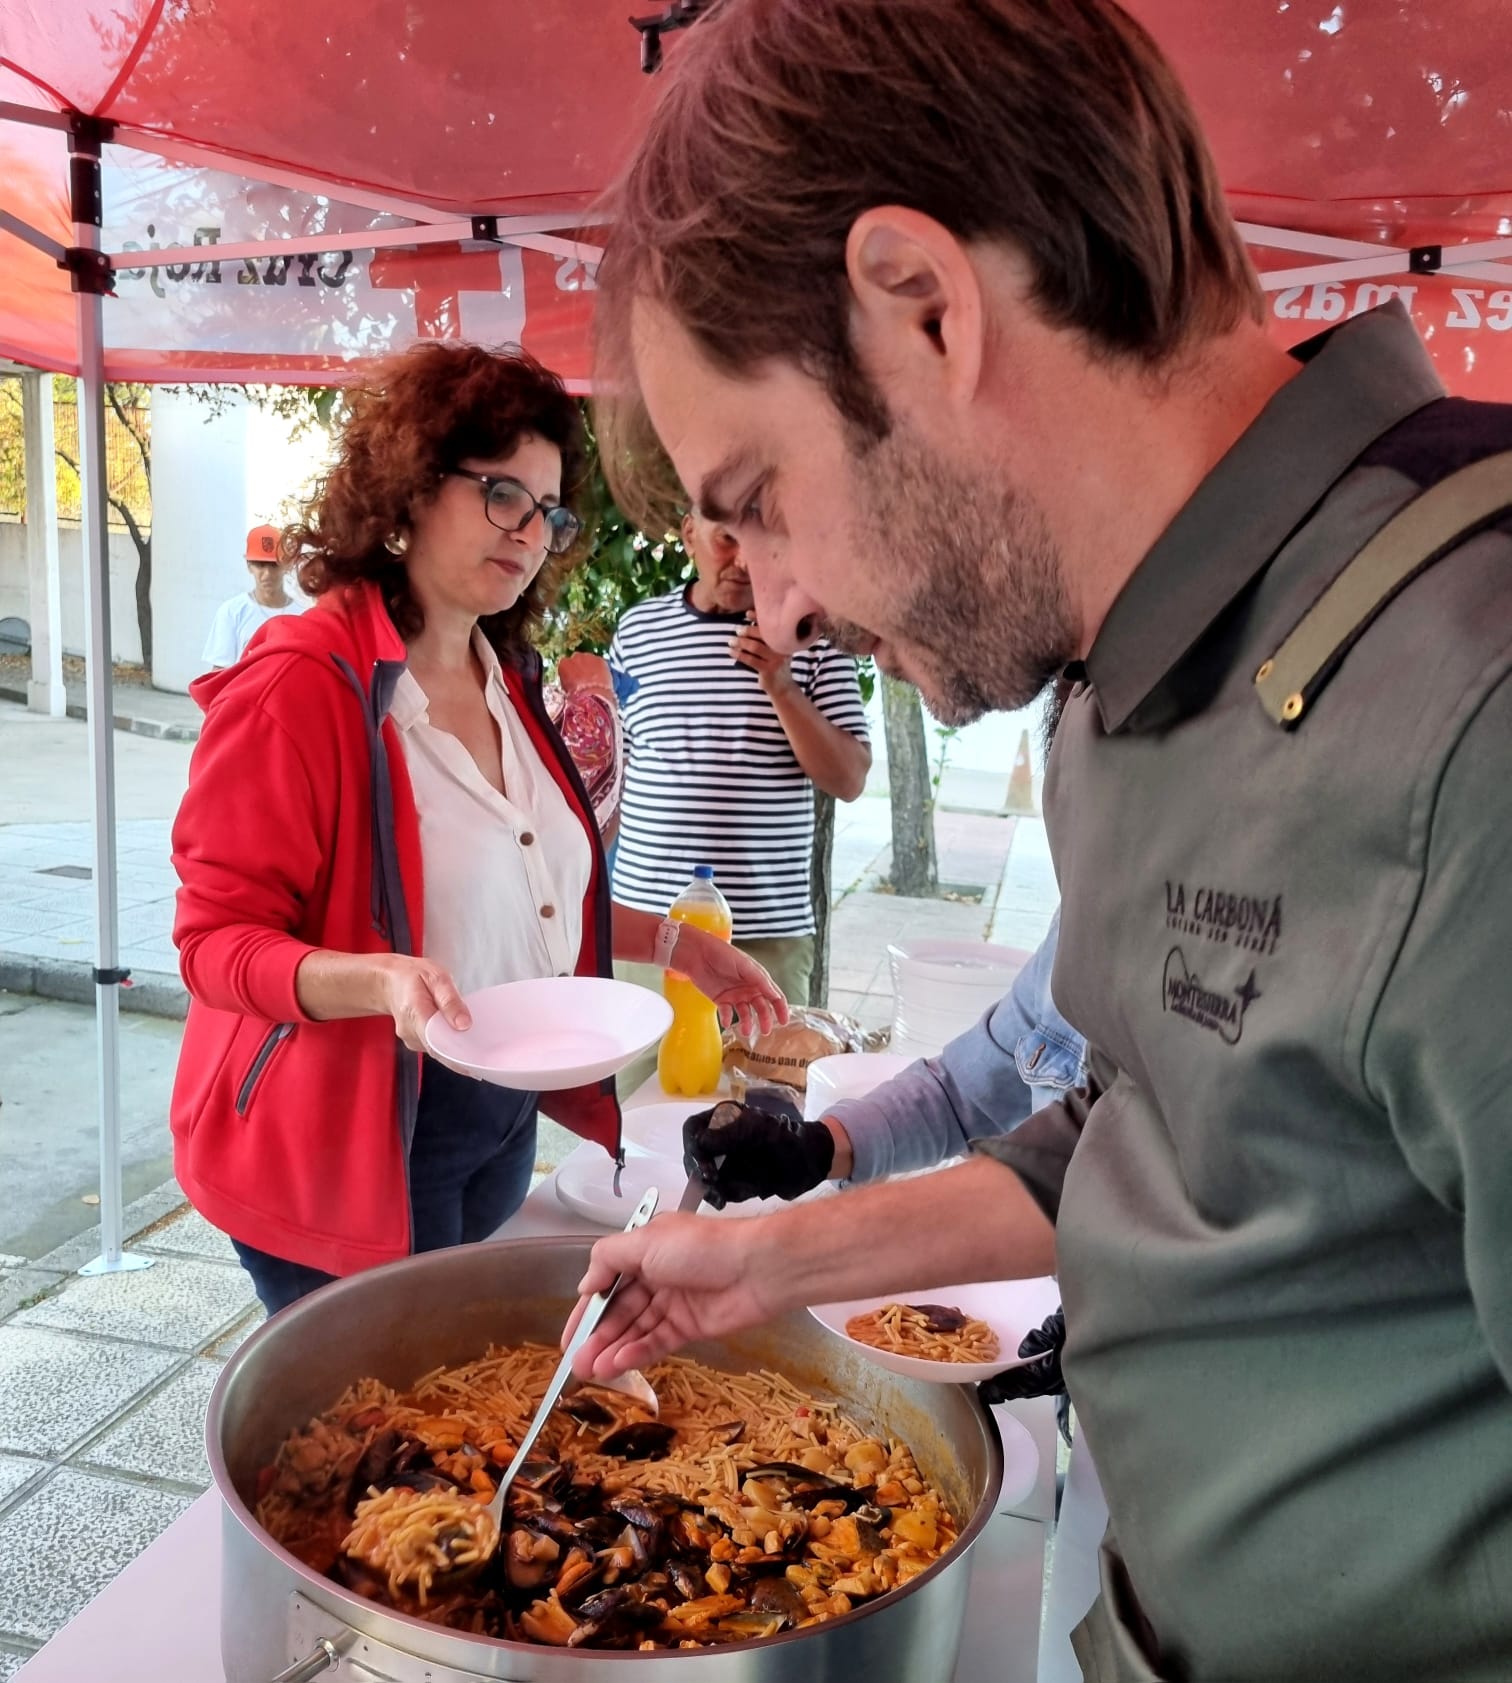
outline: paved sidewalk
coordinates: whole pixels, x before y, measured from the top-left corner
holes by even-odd
[[[0,823],[0,987],[92,1004],[94,990],[90,975],[95,959],[95,896],[92,830],[88,823]],[[122,820],[117,825],[120,963],[132,972],[132,995],[122,998],[125,1007],[183,1016],[185,998],[171,937],[177,879],[170,864],[170,818]]]
[[[116,681],[112,687],[112,712],[114,729],[149,738],[182,742],[197,741],[203,712],[190,697],[133,683]],[[0,700],[24,704],[28,701],[25,675],[11,662],[0,668]],[[80,680],[65,681],[67,718],[87,721],[88,701],[86,685]]]

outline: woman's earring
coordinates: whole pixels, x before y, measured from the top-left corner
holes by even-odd
[[[409,546],[409,534],[401,529],[395,529],[385,540],[384,547],[394,557],[401,558],[406,554]]]

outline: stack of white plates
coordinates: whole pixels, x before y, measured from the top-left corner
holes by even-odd
[[[804,1112],[805,1120],[818,1121],[837,1102],[864,1097],[910,1066],[912,1058],[890,1052],[870,1053],[833,1054],[814,1061],[808,1065]]]
[[[893,944],[888,947],[895,1004],[890,1051],[913,1058],[937,1055],[947,1043],[968,1029],[1009,992],[1018,973],[1032,956],[1028,951],[969,941],[917,939]]]

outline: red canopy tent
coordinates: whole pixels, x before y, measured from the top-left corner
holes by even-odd
[[[7,0],[0,24],[0,108],[34,123],[77,113],[104,123],[104,249],[191,248],[153,273],[123,266],[107,321],[106,374],[115,378],[330,379],[350,357],[409,335],[509,328],[575,381],[586,382],[593,237],[574,240],[633,137],[655,82],[639,75],[637,45],[620,0],[512,0],[482,10],[460,0],[323,1],[225,0],[211,8],[175,0]],[[1400,285],[1452,386],[1482,396],[1512,388],[1512,9],[1492,0],[1131,0],[1191,86],[1272,294],[1278,333],[1295,339]],[[74,301],[54,253],[0,236],[0,355],[67,373],[78,369]],[[66,132],[0,121],[0,228],[23,222],[63,248],[74,244],[67,194]],[[500,218],[489,244],[472,238],[481,216]],[[241,255],[209,259],[202,247],[212,241]]]
[[[520,340],[582,387],[596,255],[593,204],[630,147],[653,89],[619,0],[240,0],[0,0],[0,357],[82,378],[85,452],[91,712],[95,778],[101,1044],[103,1269],[123,1266],[115,1143],[116,926],[101,396],[104,379],[331,382],[352,358],[426,335]],[[1194,95],[1269,293],[1276,333],[1290,342],[1396,292],[1408,302],[1450,388],[1472,396],[1512,398],[1512,9],[1501,0],[1125,0],[1172,55]]]

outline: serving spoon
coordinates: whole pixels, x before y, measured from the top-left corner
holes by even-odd
[[[590,1298],[513,1458],[503,1474],[486,1511],[491,1518],[495,1552],[503,1536],[505,1507],[508,1491],[523,1467],[551,1412],[572,1377],[572,1366],[575,1356],[595,1330],[620,1286],[623,1276],[617,1276],[607,1289]],[[646,1192],[623,1231],[629,1233],[645,1225],[655,1213],[659,1199],[658,1190],[653,1187]]]

